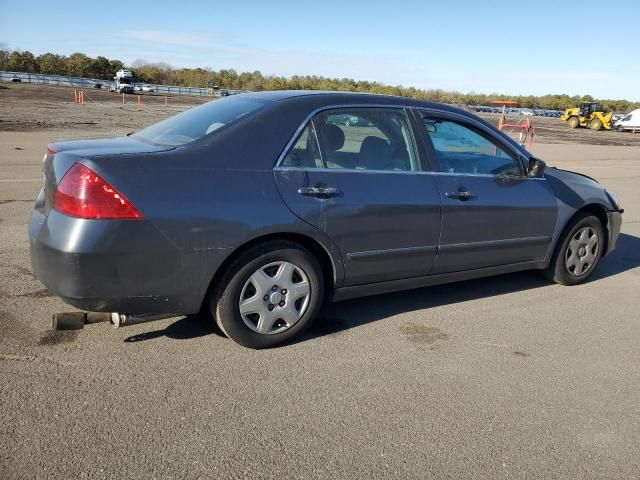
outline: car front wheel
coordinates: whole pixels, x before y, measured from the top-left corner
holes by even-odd
[[[231,339],[243,346],[257,349],[279,346],[294,338],[310,325],[321,306],[324,294],[322,270],[316,259],[309,251],[294,243],[286,241],[272,241],[252,248],[240,255],[230,266],[221,279],[210,299],[212,312],[220,329]]]
[[[583,282],[593,273],[602,255],[604,246],[604,231],[600,221],[596,216],[585,214],[580,214],[569,225],[551,261],[546,273],[551,280],[564,285],[573,285]]]

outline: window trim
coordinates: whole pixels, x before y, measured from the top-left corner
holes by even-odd
[[[428,173],[425,169],[424,161],[422,158],[423,154],[420,147],[420,140],[416,137],[415,126],[412,120],[412,110],[417,107],[401,104],[397,105],[383,104],[332,104],[315,109],[307,115],[301,124],[294,133],[279,156],[274,166],[274,170],[320,171],[333,172],[384,173],[405,174]],[[324,166],[323,168],[293,167],[280,165],[295,145],[296,140],[309,123],[313,123],[314,133],[316,130],[314,119],[316,115],[324,111],[338,109],[388,109],[401,110],[405,113],[407,124],[415,150],[418,170],[399,171],[401,170],[385,170],[365,169],[327,168],[324,156],[324,148],[319,139],[316,132],[316,137],[320,150],[321,160]]]
[[[299,129],[299,133],[294,136],[290,146],[286,152],[279,161],[284,161],[289,155],[293,150],[300,139],[302,135],[307,128],[310,128],[316,143],[320,157],[320,162],[322,165],[322,167],[309,167],[283,166],[279,168],[286,169],[316,169],[320,170],[326,168],[326,163],[324,159],[322,151],[322,147],[320,143],[315,124],[311,119],[308,123],[304,124],[303,128]]]
[[[454,173],[438,171],[439,168],[436,150],[426,129],[423,122],[423,116],[429,116],[439,118],[461,124],[473,131],[479,131],[480,135],[494,142],[512,156],[521,166],[522,175],[509,177],[521,180],[527,179],[546,180],[546,178],[532,178],[527,175],[528,166],[526,161],[528,160],[523,153],[498,136],[483,124],[471,118],[451,112],[447,112],[431,108],[414,107],[413,108],[421,135],[428,152],[429,165],[433,174],[460,176],[469,176],[495,178],[499,175],[487,174]]]

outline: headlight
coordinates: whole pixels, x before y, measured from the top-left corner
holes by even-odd
[[[605,190],[606,193],[616,209],[618,210],[622,210],[622,206],[618,197],[615,193],[611,192],[612,191]]]

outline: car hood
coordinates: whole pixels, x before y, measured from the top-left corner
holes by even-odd
[[[70,153],[76,156],[85,157],[91,157],[107,155],[132,154],[141,153],[152,153],[170,150],[176,147],[161,145],[157,145],[141,141],[135,137],[127,136],[122,137],[89,139],[70,140],[58,141],[49,146],[54,150],[61,153]]]

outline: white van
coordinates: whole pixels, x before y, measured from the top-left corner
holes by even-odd
[[[614,128],[619,131],[633,131],[635,130],[640,131],[640,109],[636,109],[631,112],[625,116],[620,120],[614,123]]]

